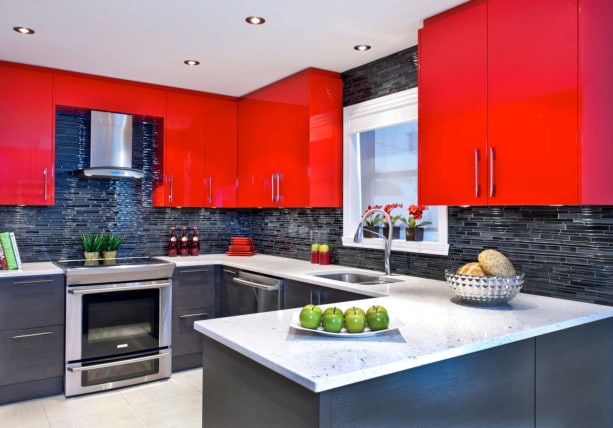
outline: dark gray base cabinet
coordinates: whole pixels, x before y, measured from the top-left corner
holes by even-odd
[[[63,275],[46,275],[44,276],[23,276],[0,279],[0,404],[8,403],[62,393],[62,377],[64,373],[64,311],[65,289]]]
[[[613,344],[613,318],[539,337],[505,345],[320,393],[315,393],[262,366],[209,338],[204,338],[203,427],[268,427],[272,426],[305,427],[531,427],[612,427],[613,423],[611,400],[613,389],[613,366],[609,363]]]
[[[175,371],[193,368],[201,366],[202,360],[201,334],[194,330],[193,325],[195,321],[217,317],[220,311],[219,292],[219,267],[211,265],[177,268],[173,276],[172,331],[172,370]]]

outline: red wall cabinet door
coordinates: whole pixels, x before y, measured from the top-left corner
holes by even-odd
[[[9,205],[54,205],[54,140],[53,77],[50,73],[0,64],[0,157],[2,166],[0,170],[0,204]]]
[[[489,0],[488,6],[488,154],[490,183],[488,188],[489,204],[577,204],[577,104],[578,12],[576,0]]]
[[[419,150],[418,187],[420,205],[487,205],[487,134],[487,4],[480,4],[472,8],[429,24],[419,31],[419,67],[418,127]]]
[[[235,100],[207,97],[205,101],[205,126],[204,185],[205,191],[204,207],[228,208],[237,207],[237,104]]]
[[[205,199],[204,178],[205,130],[205,104],[202,96],[178,92],[167,91],[167,108],[162,160],[164,195],[163,201],[154,200],[154,205],[159,206],[190,207],[203,207]]]
[[[163,89],[132,82],[94,76],[75,75],[68,73],[57,72],[54,76],[55,86],[55,105],[61,105],[91,109],[158,117],[164,117],[166,112],[166,94]]]
[[[339,75],[321,70],[308,69],[252,93],[239,101],[238,172],[239,182],[238,205],[242,207],[272,207],[341,206],[342,158],[342,84]]]

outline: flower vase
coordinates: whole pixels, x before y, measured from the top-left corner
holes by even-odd
[[[406,236],[406,241],[423,241],[424,232],[424,228],[415,227],[417,228],[411,228],[407,227],[405,230]]]
[[[117,254],[117,251],[102,251],[102,255],[103,259],[115,259]]]
[[[84,252],[84,259],[87,260],[97,260],[99,257],[99,252]]]
[[[400,232],[401,228],[398,226],[393,226],[392,231],[392,239],[399,239],[400,237]],[[389,227],[387,226],[383,226],[383,234],[387,239],[389,232]]]
[[[379,238],[380,227],[378,226],[364,226],[363,229],[363,237],[366,238]]]

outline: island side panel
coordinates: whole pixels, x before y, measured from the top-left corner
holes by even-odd
[[[553,333],[536,338],[536,427],[613,427],[613,318],[608,319]]]
[[[319,426],[318,395],[203,335],[203,427],[220,428],[252,427],[256,428],[260,427],[267,428],[281,426],[296,428],[310,428]]]
[[[327,400],[321,400],[321,419],[329,422],[329,426],[425,427],[429,426],[444,427],[472,426],[477,427],[531,427],[534,423],[534,340],[530,339],[416,368],[332,390]]]

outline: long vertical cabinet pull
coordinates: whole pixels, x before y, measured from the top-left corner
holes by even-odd
[[[208,178],[208,202],[209,204],[212,203],[212,178],[210,175]]]
[[[495,173],[494,175],[495,155],[495,150],[492,146],[490,149],[490,178],[489,197],[493,197],[495,193],[495,186],[494,181]]]
[[[275,178],[276,174],[274,173],[272,174],[271,175],[271,202],[274,203],[275,201]]]
[[[480,194],[479,177],[479,149],[475,149],[474,152],[474,163],[475,185],[475,197],[478,198]]]
[[[277,173],[276,192],[276,202],[280,202],[281,201],[280,192],[280,188],[281,174],[279,173]]]
[[[169,178],[169,186],[170,188],[168,198],[168,202],[172,203],[173,201],[173,175],[170,175]]]
[[[46,168],[45,167],[43,171],[44,179],[44,201],[47,201],[48,197],[48,169]]]

